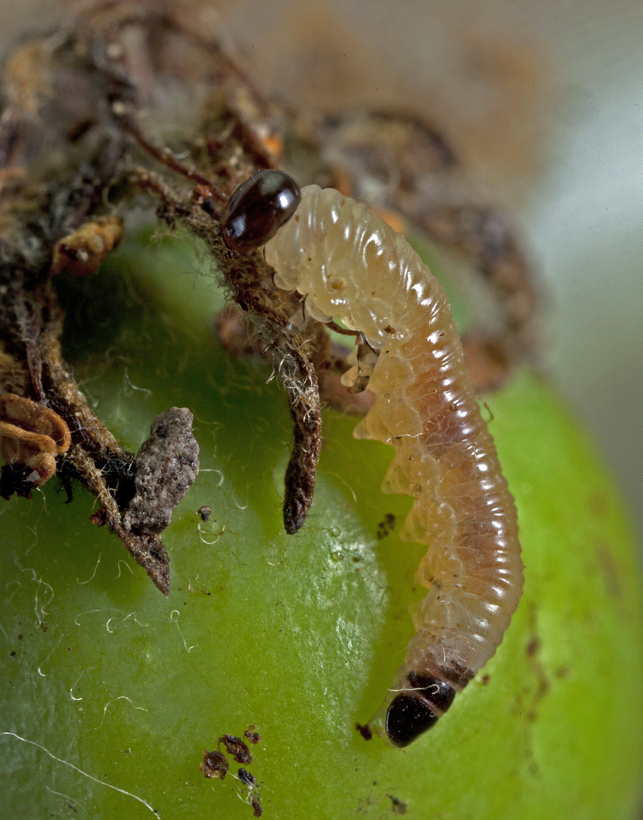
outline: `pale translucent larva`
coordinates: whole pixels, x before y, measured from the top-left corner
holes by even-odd
[[[405,493],[415,498],[400,537],[429,546],[415,579],[431,590],[412,613],[416,631],[388,696],[370,725],[398,746],[404,746],[431,727],[499,646],[520,598],[523,583],[515,506],[466,372],[462,349],[444,290],[403,236],[397,234],[381,219],[336,190],[307,185],[295,213],[264,246],[265,260],[276,270],[275,285],[286,290],[296,290],[306,298],[306,311],[320,322],[338,317],[348,328],[359,331],[377,356],[363,357],[361,378],[370,376],[369,387],[377,396],[376,403],[355,430],[356,437],[376,439],[393,445],[397,451],[383,484],[383,491]]]

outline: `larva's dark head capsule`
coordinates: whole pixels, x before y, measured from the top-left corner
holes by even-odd
[[[224,241],[230,249],[239,253],[247,253],[265,244],[294,213],[301,199],[299,187],[289,175],[281,171],[273,170],[265,170],[252,176],[237,188],[228,201],[222,214],[220,226]]]

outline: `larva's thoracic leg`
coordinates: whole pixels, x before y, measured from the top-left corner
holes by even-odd
[[[354,393],[362,392],[367,389],[370,379],[379,356],[379,352],[375,350],[364,340],[361,334],[357,337],[363,339],[358,343],[357,352],[357,363],[354,367],[347,371],[342,378],[342,383],[348,387],[349,392]]]
[[[431,591],[412,613],[416,631],[394,685],[371,725],[397,746],[405,746],[430,728],[450,706],[455,696],[496,652],[523,591],[516,511],[464,366],[464,356],[443,289],[406,240],[363,206],[333,190],[307,186],[295,213],[265,245],[265,259],[275,270],[275,285],[301,293],[311,314],[339,318],[346,327],[360,332],[376,356],[368,385],[378,400],[355,430],[358,438],[371,438],[393,444],[396,452],[382,489],[410,494],[415,499],[401,537],[428,545],[416,579]]]

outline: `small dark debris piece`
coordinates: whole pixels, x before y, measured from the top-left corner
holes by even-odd
[[[203,754],[203,760],[199,767],[206,778],[219,778],[222,782],[229,768],[229,764],[224,754],[216,750],[210,751],[204,749]]]
[[[240,781],[251,789],[256,787],[257,784],[254,776],[244,768],[240,768],[238,771],[238,776]]]
[[[485,674],[481,677],[480,681],[481,685],[486,686],[487,686],[490,680],[490,676],[489,674]]]
[[[212,511],[210,507],[206,505],[202,505],[197,511],[200,516],[202,521],[206,522],[209,520]]]
[[[251,800],[251,805],[253,809],[253,816],[256,818],[262,817],[263,809],[261,806],[260,800],[257,795],[252,795]]]
[[[396,813],[401,815],[406,814],[407,810],[407,804],[402,801],[398,798],[391,795],[386,795],[391,799],[392,803],[392,809],[393,813]]]
[[[261,738],[260,734],[258,732],[254,731],[255,727],[251,725],[248,729],[244,731],[244,735],[252,744],[256,744],[260,742]]]
[[[193,484],[199,469],[198,455],[199,449],[192,432],[193,415],[188,409],[175,407],[155,417],[148,439],[142,445],[135,459],[135,482],[136,492],[124,513],[123,520],[126,530],[138,535],[157,534],[163,531],[170,523],[173,511]]]
[[[27,499],[31,499],[35,485],[31,477],[33,473],[32,469],[23,464],[18,463],[3,465],[0,471],[0,497],[9,500],[13,494]]]
[[[372,739],[372,731],[368,725],[362,725],[356,722],[355,727],[362,736],[367,741]]]
[[[395,528],[396,520],[396,515],[389,513],[384,516],[384,518],[378,525],[378,529],[376,533],[376,537],[381,540],[390,534],[391,531]]]
[[[233,757],[235,761],[241,764],[249,764],[253,762],[252,756],[246,743],[238,737],[231,735],[225,734],[218,738],[218,742],[224,744],[228,753]]]
[[[104,507],[100,507],[97,511],[92,514],[89,519],[91,523],[101,527],[106,525],[108,515],[107,511]]]

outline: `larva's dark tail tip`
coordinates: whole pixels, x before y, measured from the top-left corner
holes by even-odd
[[[388,738],[394,745],[401,748],[407,746],[425,732],[433,727],[438,720],[439,716],[426,702],[412,695],[404,694],[398,694],[391,702],[387,710],[385,727]]]

